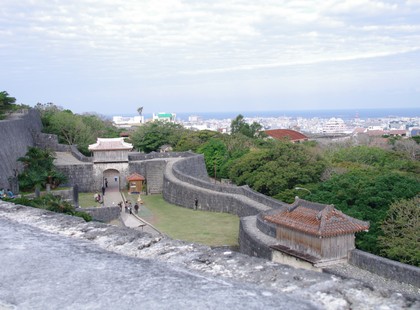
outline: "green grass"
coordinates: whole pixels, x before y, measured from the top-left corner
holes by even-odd
[[[142,199],[144,203],[140,206],[139,215],[141,217],[172,238],[182,240],[214,246],[238,246],[239,220],[237,216],[229,214],[203,211],[196,211],[170,204],[163,200],[162,195],[143,195]],[[138,197],[137,195],[127,195],[125,192],[126,197],[134,203]]]
[[[101,205],[95,201],[94,196],[95,193],[79,193],[79,206],[82,207],[98,207]]]

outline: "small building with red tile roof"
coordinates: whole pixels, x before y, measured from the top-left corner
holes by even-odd
[[[137,193],[135,194],[141,193],[143,186],[144,180],[145,182],[145,177],[137,173],[133,173],[127,177],[128,185],[129,183],[129,188],[128,190],[130,194],[132,194]]]
[[[265,133],[270,137],[274,139],[280,140],[284,140],[285,139],[295,143],[306,141],[308,140],[308,137],[301,133],[297,131],[289,129],[273,129],[271,130],[266,130]]]
[[[268,211],[261,214],[261,219],[274,230],[278,244],[270,246],[273,250],[305,260],[315,265],[347,258],[348,252],[355,248],[355,232],[368,231],[369,223],[348,216],[338,210],[332,205],[321,204],[308,201],[296,197],[295,202],[283,208]]]
[[[93,160],[95,163],[102,162],[109,162],[113,163],[118,162],[128,162],[128,153],[133,149],[133,145],[124,141],[124,138],[97,138],[97,143],[89,145],[88,149],[93,153]]]

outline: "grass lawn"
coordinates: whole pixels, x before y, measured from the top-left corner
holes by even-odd
[[[94,198],[94,194],[96,193],[79,193],[79,206],[82,207],[99,207],[100,205],[99,203],[95,202]]]
[[[142,198],[144,204],[140,206],[139,215],[141,217],[172,238],[182,240],[214,246],[238,246],[239,220],[237,216],[229,214],[203,211],[196,211],[170,204],[163,200],[162,195],[143,195]],[[137,195],[128,195],[124,195],[134,203],[138,197]]]

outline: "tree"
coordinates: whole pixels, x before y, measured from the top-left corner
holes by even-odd
[[[89,154],[88,146],[96,141],[97,136],[92,132],[92,128],[83,121],[83,116],[75,114],[68,110],[64,110],[56,113],[51,116],[50,121],[50,125],[48,129],[50,133],[58,134],[60,143],[65,143],[69,145],[76,145],[80,151],[86,155]]]
[[[78,149],[85,155],[89,155],[88,145],[96,142],[97,137],[108,138],[112,138],[119,137],[121,130],[113,126],[112,122],[108,120],[103,116],[94,113],[76,114],[69,110],[64,110],[63,108],[52,103],[45,103],[47,104],[38,103],[35,107],[40,113],[44,132],[55,134],[58,136],[60,143],[64,143],[70,145],[77,145]]]
[[[219,132],[207,130],[194,131],[190,130],[185,130],[181,136],[179,140],[174,149],[174,150],[179,151],[187,151],[192,150],[190,151],[196,152],[199,147],[200,147],[212,138],[220,137],[221,135]]]
[[[224,174],[222,174],[224,164],[225,164],[228,158],[228,154],[226,145],[219,139],[212,138],[197,150],[198,153],[204,154],[205,161],[206,167],[208,174],[216,178],[225,178],[228,177]]]
[[[318,202],[332,204],[348,215],[362,220],[370,222],[369,232],[358,234],[356,240],[357,247],[365,251],[375,254],[380,254],[380,248],[378,244],[378,238],[382,233],[380,226],[385,218],[390,205],[397,200],[404,199],[410,199],[416,196],[420,191],[420,183],[417,177],[404,175],[397,172],[377,170],[369,168],[364,170],[353,170],[340,175],[334,175],[328,180],[319,184],[312,192],[311,199]]]
[[[35,147],[29,147],[25,156],[18,158],[19,162],[23,163],[24,167],[23,173],[19,174],[19,184],[22,189],[32,190],[36,188],[45,188],[47,183],[55,187],[66,180],[65,175],[56,169],[53,163],[54,159],[53,153],[49,150]]]
[[[144,107],[140,107],[137,109],[137,113],[138,112],[140,116],[142,116],[143,108]]]
[[[8,93],[5,91],[1,91],[0,94],[0,108],[12,105],[13,104],[17,101],[16,100],[14,97],[10,97]]]
[[[287,141],[273,141],[269,148],[255,149],[251,150],[243,156],[232,162],[229,172],[229,177],[238,185],[248,185],[255,190],[266,195],[275,196],[287,189],[292,189],[297,185],[301,185],[318,182],[325,168],[325,164],[320,156],[315,156],[302,145],[297,144],[293,144]]]
[[[237,134],[241,134],[245,136],[253,138],[256,137],[264,136],[264,133],[260,132],[263,127],[259,124],[260,123],[254,122],[250,125],[246,122],[243,116],[244,115],[239,114],[231,123],[231,134],[233,135]]]
[[[43,104],[38,102],[35,106],[35,107],[39,112],[41,116],[41,120],[45,131],[49,133],[48,129],[50,125],[50,123],[51,117],[55,114],[64,110],[62,107],[58,106],[51,102]]]
[[[174,147],[177,144],[185,130],[181,125],[173,123],[167,122],[152,122],[144,125],[140,127],[131,135],[131,139],[134,147],[144,152],[148,153],[154,151],[158,151],[162,145],[168,144]]]
[[[5,116],[5,112],[11,111],[12,110],[16,108],[16,105],[14,104],[16,101],[17,100],[13,97],[10,97],[8,93],[6,91],[2,91],[1,93],[0,91],[0,119],[3,119]]]
[[[381,254],[389,258],[405,263],[420,267],[420,197],[418,196],[411,199],[405,199],[397,201],[391,204],[387,214],[386,218],[381,227],[384,235],[379,237],[379,244],[381,248]]]

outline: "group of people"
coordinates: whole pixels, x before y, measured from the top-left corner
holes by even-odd
[[[0,191],[0,199],[5,198],[15,198],[15,195],[14,194],[10,189],[4,190],[4,188],[1,188]]]
[[[124,202],[124,206],[125,210],[126,213],[133,214],[133,209],[131,201],[128,201],[128,200]],[[134,206],[134,211],[136,215],[137,213],[138,215],[139,207],[138,203],[135,203]],[[123,203],[122,200],[118,205],[120,208],[121,213],[122,211],[122,207]]]

